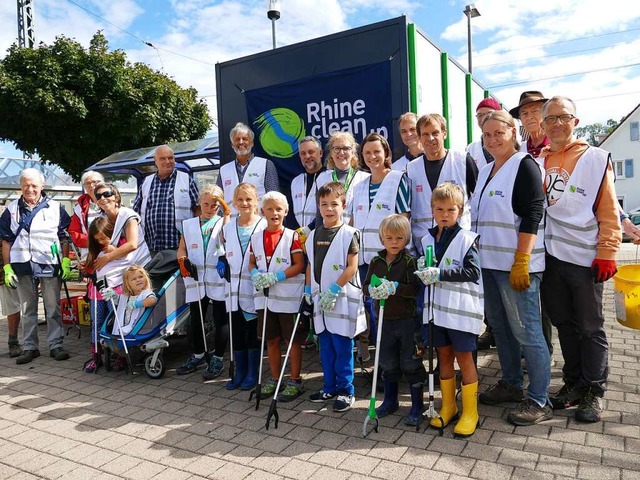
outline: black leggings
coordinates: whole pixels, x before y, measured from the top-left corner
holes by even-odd
[[[202,308],[202,315],[206,320],[207,311],[210,304],[212,308],[212,314],[215,328],[214,347],[214,355],[219,357],[223,356],[228,342],[229,332],[228,318],[224,301],[210,300],[206,295],[200,301]],[[191,321],[189,331],[189,341],[194,354],[202,354],[205,350],[202,332],[202,327],[198,302],[190,302],[190,313]],[[211,346],[207,345],[210,350]]]
[[[246,320],[241,310],[232,312],[233,334],[233,345],[234,351],[238,351],[256,349],[260,348],[260,343],[257,337],[257,318],[250,320]]]

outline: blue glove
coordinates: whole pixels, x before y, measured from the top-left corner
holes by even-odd
[[[137,300],[134,298],[130,298],[127,303],[127,309],[131,309],[131,310],[144,307],[143,306],[143,304],[141,300]]]
[[[277,282],[285,281],[287,277],[285,271],[279,271],[277,272],[276,273],[276,278]]]
[[[263,285],[263,272],[260,271],[256,268],[254,268],[250,273],[253,284],[255,289],[257,290],[261,290],[265,288]]]
[[[216,267],[217,272],[221,279],[225,279],[229,284],[231,280],[231,274],[229,265],[225,255],[219,257]]]
[[[304,290],[304,297],[303,295],[304,300],[308,305],[312,305],[313,301],[311,294],[311,286],[309,285],[305,285]]]
[[[334,282],[329,288],[329,289],[321,293],[319,302],[319,306],[322,310],[327,311],[332,311],[335,307],[336,302],[338,297],[342,291],[343,287],[341,287]]]

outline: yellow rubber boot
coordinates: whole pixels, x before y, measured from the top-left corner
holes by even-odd
[[[454,429],[454,435],[460,437],[472,436],[479,424],[479,418],[477,406],[478,382],[466,385],[462,385],[461,389],[462,403],[462,414],[460,419]]]
[[[456,379],[454,377],[450,379],[440,379],[440,386],[442,397],[442,405],[439,414],[440,418],[433,418],[429,421],[431,426],[437,428],[445,428],[450,422],[458,417],[458,409],[455,398],[456,388]]]

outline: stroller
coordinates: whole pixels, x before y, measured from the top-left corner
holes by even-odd
[[[155,289],[159,278],[167,278],[156,292],[158,299],[157,305],[145,309],[143,313],[133,326],[130,332],[124,335],[127,349],[138,357],[144,356],[144,371],[151,379],[159,379],[164,375],[166,368],[162,354],[164,348],[169,346],[168,337],[173,334],[184,329],[190,314],[189,306],[185,300],[185,287],[179,271],[175,253],[160,252],[146,267]],[[121,352],[125,351],[121,336],[112,334],[116,316],[111,312],[99,332],[100,342],[105,350],[105,366],[107,370],[111,370],[110,361],[110,350]]]

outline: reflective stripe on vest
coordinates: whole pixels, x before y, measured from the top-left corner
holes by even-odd
[[[239,183],[238,175],[236,167],[236,159],[221,166],[219,172],[220,177],[224,194],[224,198],[230,209],[232,218],[236,217],[239,214],[233,205],[233,196],[235,189]],[[243,182],[252,184],[256,188],[259,201],[265,194],[265,183],[267,159],[255,156],[251,158],[244,173]]]
[[[49,265],[58,265],[57,257],[51,255],[51,246],[58,241],[58,230],[60,222],[60,204],[54,200],[48,199],[48,205],[40,209],[32,219],[29,229],[23,227],[11,245],[10,254],[11,263],[23,263],[31,261],[37,263]],[[19,227],[19,213],[18,200],[14,200],[7,207],[11,217],[11,231],[15,235]]]
[[[316,193],[318,188],[318,184],[315,180],[307,196],[307,173],[302,173],[293,179],[291,186],[291,192],[294,214],[296,220],[301,227],[309,225],[316,218],[317,206]]]
[[[219,256],[225,253],[218,237],[222,228],[222,218],[218,216],[216,222],[212,228],[205,259],[204,250],[204,242],[201,229],[200,218],[196,217],[183,221],[184,232],[183,236],[188,259],[195,265],[198,271],[198,281],[188,277],[184,278],[187,302],[193,302],[201,299],[206,295],[209,299],[222,301],[225,297],[226,281],[218,275],[216,268]]]
[[[175,182],[173,197],[173,201],[175,214],[175,228],[182,234],[182,222],[187,219],[192,217],[191,200],[189,190],[189,174],[178,170]],[[153,174],[146,177],[141,188],[142,192],[141,214],[142,222],[146,222],[146,210],[152,182],[157,175]]]

